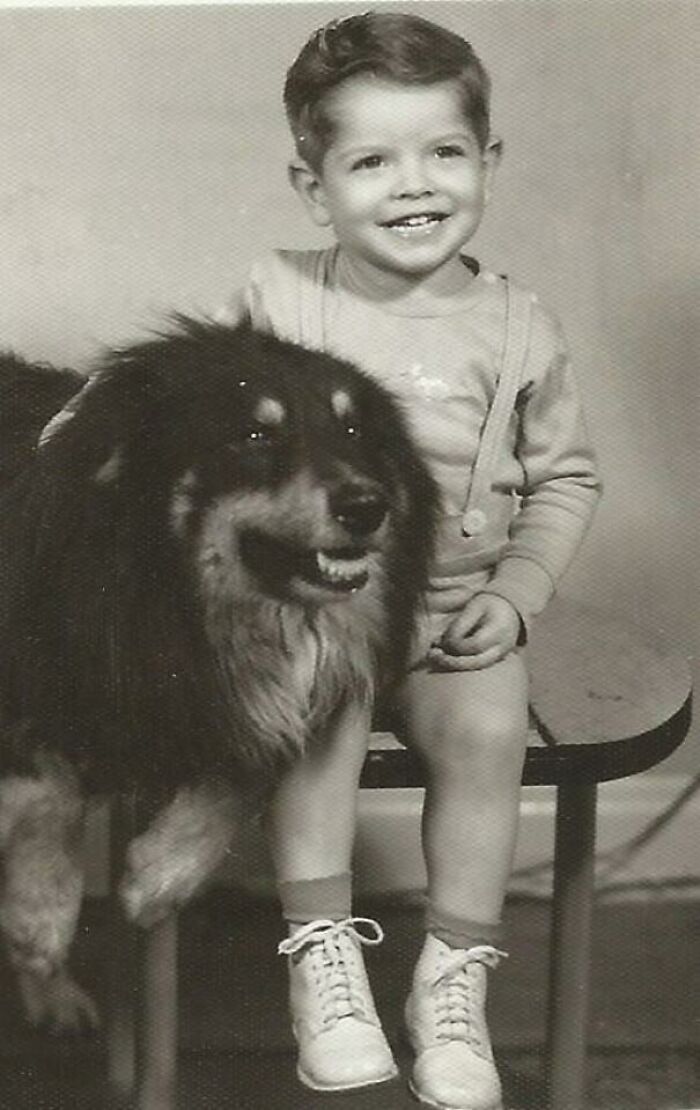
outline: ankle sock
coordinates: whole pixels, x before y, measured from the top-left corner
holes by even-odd
[[[334,921],[341,921],[350,916],[352,909],[352,877],[350,871],[320,878],[284,881],[277,884],[284,919],[291,925],[302,925],[318,919],[328,919]]]
[[[489,945],[497,947],[503,943],[504,931],[501,921],[493,922],[480,922],[451,913],[428,902],[425,915],[425,929],[452,948],[466,949],[480,945]]]

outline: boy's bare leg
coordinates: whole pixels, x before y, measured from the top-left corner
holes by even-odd
[[[362,945],[379,943],[383,935],[377,922],[361,922],[352,917],[351,866],[357,814],[358,784],[369,738],[370,716],[368,707],[350,706],[306,758],[291,768],[277,790],[268,811],[268,837],[278,880],[283,914],[288,923],[289,937],[280,944],[279,952],[288,956],[289,998],[292,1022],[299,1049],[297,1072],[302,1082],[317,1091],[347,1090],[388,1081],[398,1072],[375,1009],[362,955]]]
[[[429,900],[452,915],[478,921],[495,922],[500,916],[516,843],[522,770],[527,740],[527,675],[520,653],[510,653],[505,659],[484,669],[466,672],[412,672],[405,683],[404,693],[408,740],[422,755],[428,775],[423,820],[423,842],[428,878]]]
[[[289,769],[277,789],[267,810],[266,827],[277,880],[281,882],[315,879],[350,872],[357,814],[358,784],[368,744],[370,729],[370,710],[364,706],[352,705],[339,715],[328,735],[322,737],[308,755]]]
[[[500,958],[501,911],[516,841],[521,776],[527,737],[527,678],[521,658],[512,652],[500,662],[480,670],[411,674],[405,686],[409,735],[425,760],[427,784],[423,823],[423,843],[428,875],[428,898],[425,941],[416,966],[405,1010],[406,1026],[416,1055],[409,1085],[421,1102],[473,1110],[502,1110],[502,1093],[486,1023],[485,1006],[489,969],[496,967]]]

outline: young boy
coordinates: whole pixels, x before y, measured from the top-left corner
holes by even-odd
[[[501,1094],[484,1015],[487,970],[498,964],[502,906],[513,855],[527,727],[527,680],[521,652],[531,621],[542,610],[584,535],[600,490],[563,341],[553,318],[530,296],[462,254],[487,205],[502,148],[489,131],[489,79],[469,44],[457,35],[413,15],[368,13],[333,22],[311,36],[288,73],[284,99],[297,150],[289,178],[314,223],[333,229],[336,245],[327,250],[278,252],[255,263],[242,301],[256,326],[352,360],[379,379],[399,398],[441,491],[442,511],[432,576],[416,633],[412,665],[399,696],[407,738],[423,757],[427,779],[422,831],[428,881],[425,941],[407,998],[406,1025],[416,1055],[410,1088],[425,1105],[456,1110],[500,1110]],[[289,936],[279,947],[289,956],[290,998],[302,1080],[317,1090],[341,1090],[390,1079],[397,1071],[375,1011],[360,946],[381,940],[380,926],[351,917],[350,873],[357,789],[370,723],[359,710],[348,713],[327,745],[288,773],[269,812],[269,834]]]

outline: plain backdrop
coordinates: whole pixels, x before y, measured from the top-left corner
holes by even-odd
[[[493,75],[493,127],[505,140],[505,155],[492,205],[471,249],[485,264],[530,286],[562,317],[569,337],[606,486],[605,497],[592,531],[562,590],[653,628],[690,656],[698,646],[700,583],[698,264],[700,189],[698,143],[700,7],[694,0],[460,0],[408,0],[403,4],[374,4],[428,16],[470,39]],[[246,5],[0,10],[0,343],[28,356],[86,367],[103,345],[133,339],[159,324],[165,311],[212,312],[242,282],[253,256],[268,248],[324,245],[329,241],[307,221],[285,179],[290,143],[280,102],[284,72],[308,34],[327,19],[367,7],[348,3],[283,3]],[[671,764],[689,770],[698,764],[698,731]]]

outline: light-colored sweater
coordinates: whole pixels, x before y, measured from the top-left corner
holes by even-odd
[[[488,580],[480,589],[503,596],[515,606],[527,628],[532,616],[541,611],[580,544],[597,502],[600,486],[565,345],[558,323],[533,297],[517,293],[527,304],[527,320],[521,324],[516,355],[519,378],[496,438],[484,458],[487,420],[498,392],[504,354],[510,282],[482,270],[457,295],[393,297],[357,273],[339,247],[321,251],[277,251],[254,262],[242,299],[255,327],[350,360],[376,378],[401,402],[416,442],[439,486],[442,510],[433,575],[438,579],[483,578],[488,568]],[[240,313],[240,295],[229,316]]]

